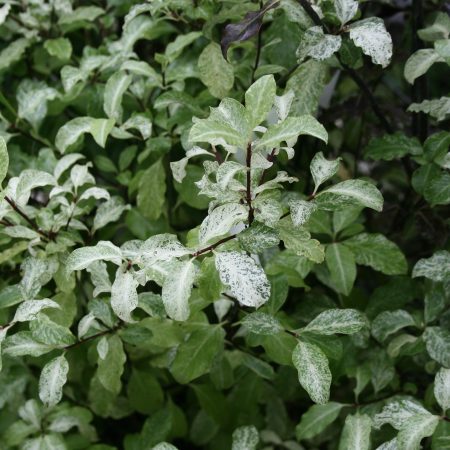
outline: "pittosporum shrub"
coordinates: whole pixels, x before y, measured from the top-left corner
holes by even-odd
[[[6,0],[0,6],[0,327],[0,448],[29,450],[272,449],[403,450],[450,449],[450,259],[448,234],[450,193],[449,73],[450,53],[448,3],[441,1],[270,0],[263,2],[244,0],[79,0]]]

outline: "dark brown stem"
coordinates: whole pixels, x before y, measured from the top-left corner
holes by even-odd
[[[97,333],[86,338],[64,347],[64,350],[68,350],[72,348],[76,347],[102,336],[112,333],[116,331],[120,328],[120,326],[116,326],[116,327]]]
[[[381,124],[388,133],[393,133],[393,128],[387,120],[384,114],[380,108],[370,89],[354,69],[346,65],[337,53],[337,58],[342,67],[348,75],[349,75],[362,91],[368,100],[374,112],[378,118]],[[308,15],[317,26],[322,26],[326,33],[330,33],[330,31],[312,7],[308,0],[298,0],[300,4]]]
[[[44,231],[40,229],[36,223],[26,214],[18,207],[14,201],[7,196],[5,196],[5,199],[9,205],[13,208],[13,210],[23,218],[35,231],[45,238],[49,240],[54,240],[54,238],[52,234]]]
[[[213,250],[217,247],[233,239],[237,236],[235,233],[234,235],[228,236],[218,241],[217,242],[197,251],[191,254],[192,257],[196,257]]]
[[[254,64],[252,72],[252,76],[251,80],[252,84],[255,80],[255,76],[257,68],[258,68],[261,54],[262,40],[262,26],[261,26],[258,31],[257,38],[256,51],[256,55]],[[262,10],[262,7],[261,3],[260,1],[260,6]]]
[[[249,225],[250,227],[254,219],[254,210],[252,205],[251,188],[251,158],[252,154],[251,141],[247,146],[246,164],[247,168],[246,181],[246,201],[248,205],[249,209],[248,218]]]

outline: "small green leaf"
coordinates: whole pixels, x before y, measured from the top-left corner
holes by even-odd
[[[72,53],[72,46],[70,40],[66,38],[58,38],[54,39],[49,39],[44,42],[44,47],[50,55],[55,57],[62,61],[70,60]]]
[[[311,439],[324,431],[329,425],[335,421],[344,405],[336,402],[329,402],[322,405],[313,405],[302,415],[300,423],[296,426],[296,435],[298,440],[307,439]]]
[[[143,216],[150,220],[155,220],[159,218],[163,212],[165,203],[166,183],[166,173],[161,159],[160,159],[149,167],[142,175],[140,179],[137,197],[137,206]]]
[[[121,122],[122,118],[122,99],[125,92],[131,83],[132,77],[123,71],[118,71],[109,78],[106,84],[104,94],[104,103],[103,107],[107,116],[117,122]]]
[[[326,252],[326,263],[336,290],[345,295],[349,295],[353,287],[354,282],[356,278],[356,267],[354,255],[345,245],[338,243],[327,245]]]
[[[320,153],[316,153],[311,162],[310,166],[311,174],[313,178],[315,186],[314,190],[313,195],[315,194],[322,183],[328,180],[332,177],[338,172],[341,158],[332,161],[326,160],[322,152],[318,152]]]
[[[0,187],[3,182],[6,176],[8,171],[9,161],[9,155],[8,155],[6,143],[3,137],[0,136]]]
[[[271,109],[275,99],[276,91],[276,84],[273,75],[267,75],[260,78],[249,87],[245,94],[245,106],[249,115],[250,126],[254,128],[262,123],[266,118]]]
[[[339,450],[369,450],[370,446],[371,421],[370,416],[357,414],[355,415],[347,415],[339,444]]]

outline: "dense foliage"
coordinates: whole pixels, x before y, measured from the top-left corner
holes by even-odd
[[[0,328],[0,449],[34,450],[269,449],[389,450],[450,449],[450,256],[449,233],[450,175],[450,82],[450,5],[442,1],[269,0],[265,2],[245,0],[26,0],[0,1]]]

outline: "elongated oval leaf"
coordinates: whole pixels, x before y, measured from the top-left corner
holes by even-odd
[[[64,355],[62,355],[52,360],[43,367],[39,381],[39,397],[44,404],[48,407],[51,407],[59,403],[62,397],[62,390],[67,380],[67,376],[69,369],[69,365]]]

